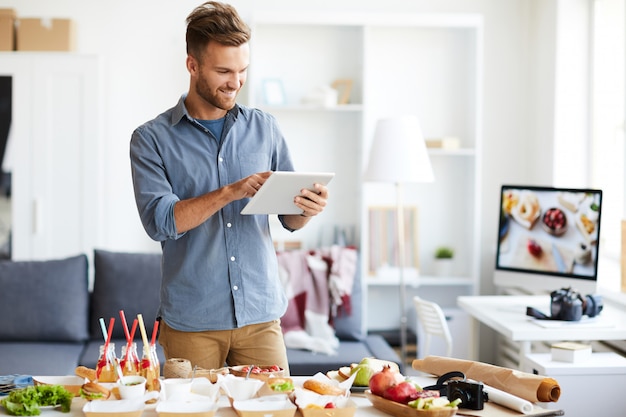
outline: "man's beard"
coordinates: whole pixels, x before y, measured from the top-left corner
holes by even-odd
[[[233,108],[235,104],[236,100],[236,94],[231,98],[225,98],[218,90],[215,94],[208,85],[201,79],[196,86],[196,93],[204,100],[211,105],[217,108],[227,111]]]

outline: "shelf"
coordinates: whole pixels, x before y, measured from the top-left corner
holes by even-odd
[[[427,149],[430,156],[440,157],[455,156],[476,156],[476,150],[472,148],[461,148],[457,149]]]
[[[301,112],[315,112],[319,111],[330,112],[359,112],[363,110],[363,105],[359,104],[347,104],[345,105],[330,106],[330,107],[315,105],[276,105],[272,106],[268,105],[259,105],[258,108],[270,113],[282,111]]]
[[[469,277],[458,276],[458,277],[421,276],[416,279],[412,278],[405,281],[405,285],[410,287],[433,286],[470,286],[474,285],[473,280]],[[367,283],[368,287],[385,286],[396,286],[400,285],[399,279],[393,278],[368,278]]]

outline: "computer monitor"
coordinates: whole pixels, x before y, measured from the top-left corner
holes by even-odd
[[[584,295],[596,293],[602,198],[602,191],[593,189],[579,189],[510,185],[503,185],[501,189],[499,210],[500,214],[498,233],[494,284],[499,287],[516,287],[532,293],[544,293],[566,287],[572,287]]]

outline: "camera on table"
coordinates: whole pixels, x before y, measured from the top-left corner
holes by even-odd
[[[583,297],[580,293],[568,287],[551,292],[551,318],[555,320],[572,321],[579,321],[584,314],[590,317],[595,317],[603,310],[603,304],[601,296],[597,295],[587,295]]]
[[[447,397],[449,401],[460,399],[462,403],[457,407],[462,408],[476,410],[482,410],[484,407],[484,402],[487,401],[487,393],[483,391],[483,386],[482,382],[477,382],[469,380],[449,380],[447,384]]]

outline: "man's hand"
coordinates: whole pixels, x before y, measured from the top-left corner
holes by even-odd
[[[265,172],[253,174],[236,182],[231,184],[228,186],[231,190],[233,197],[234,195],[233,201],[254,196],[256,193],[269,177],[272,173],[272,171],[267,171]]]
[[[328,190],[326,186],[319,184],[314,184],[315,191],[311,191],[307,189],[301,190],[301,195],[295,197],[294,201],[295,205],[303,210],[302,214],[298,215],[287,215],[283,217],[286,224],[290,229],[295,230],[299,229],[305,226],[312,217],[315,216],[323,211],[327,203],[328,195]]]
[[[328,190],[326,186],[319,184],[314,184],[315,192],[308,189],[301,189],[301,195],[295,197],[294,201],[295,205],[303,210],[301,216],[308,217],[312,217],[322,212],[327,204],[328,194]]]

